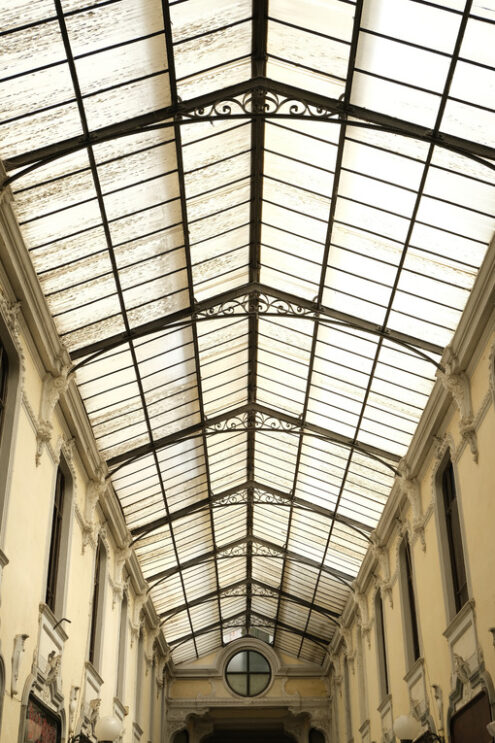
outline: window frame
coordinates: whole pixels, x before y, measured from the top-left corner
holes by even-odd
[[[98,672],[101,664],[101,652],[103,644],[104,606],[106,592],[105,588],[107,563],[108,556],[103,540],[99,536],[97,544],[94,563],[93,590],[88,655],[88,660]]]
[[[271,683],[273,676],[272,668],[269,660],[259,649],[249,648],[240,648],[228,658],[225,668],[224,676],[226,684],[230,691],[239,696],[248,699],[254,698],[266,693]],[[250,677],[257,672],[250,670],[250,654],[254,654],[258,655],[264,659],[268,666],[268,672],[263,672],[263,675],[268,675],[268,679],[266,684],[261,691],[254,693],[250,693]],[[229,665],[234,658],[244,653],[247,655],[247,667],[246,671],[228,671]],[[248,692],[244,694],[233,687],[229,680],[229,675],[239,676],[246,675],[247,679],[246,687]]]
[[[464,528],[461,503],[459,496],[458,478],[455,466],[448,448],[440,463],[435,475],[436,497],[436,506],[435,510],[437,525],[440,571],[444,593],[447,624],[453,619],[467,602],[471,596],[468,561],[465,547]],[[451,536],[449,532],[448,517],[445,504],[444,479],[445,472],[451,469],[458,522],[459,535],[464,568],[466,597],[465,601],[460,605],[456,599],[456,593],[452,559]]]
[[[22,364],[22,352],[19,345],[19,341],[12,336],[1,312],[0,313],[0,343],[5,353],[8,364],[5,385],[5,401],[3,407],[2,423],[0,431],[0,549],[4,549],[6,525],[8,517],[8,506],[13,468],[14,441],[16,441],[22,392],[21,378]]]
[[[117,665],[116,696],[119,701],[123,703],[125,692],[125,677],[126,667],[127,645],[128,600],[127,592],[125,590],[122,597],[121,605],[119,625],[118,644]]]
[[[417,594],[414,584],[414,570],[412,556],[411,546],[406,535],[402,540],[399,549],[400,591],[402,608],[403,630],[405,645],[406,671],[409,671],[422,655],[420,634],[417,599]]]
[[[55,471],[55,481],[53,489],[53,498],[51,502],[50,519],[50,526],[47,531],[50,535],[47,546],[46,569],[43,600],[57,618],[64,616],[67,593],[67,586],[69,570],[72,524],[72,502],[73,482],[71,473],[62,455]],[[54,579],[54,595],[50,603],[48,593],[52,567],[52,544],[57,492],[60,479],[63,479],[63,502],[60,526],[58,553],[56,557],[57,562]]]
[[[380,695],[379,704],[390,694],[390,683],[386,642],[383,600],[380,591],[376,591],[374,603],[375,613],[375,634],[377,653],[377,663]]]

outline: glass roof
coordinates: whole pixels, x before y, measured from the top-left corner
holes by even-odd
[[[0,149],[22,234],[58,329],[74,363],[76,379],[102,457],[106,461],[175,663],[190,660],[253,628],[264,631],[277,648],[321,664],[393,483],[397,464],[406,453],[434,382],[443,349],[451,340],[494,230],[495,140],[495,12],[478,0],[421,0],[133,0],[13,0],[1,10],[2,43]]]

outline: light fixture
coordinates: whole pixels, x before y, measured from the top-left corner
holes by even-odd
[[[98,743],[113,743],[117,739],[121,732],[121,724],[114,716],[106,716],[99,719],[95,727],[94,733],[97,739]],[[77,735],[70,738],[68,743],[92,743],[92,740],[82,732]]]
[[[121,732],[121,724],[114,716],[105,716],[98,719],[95,728],[95,734],[99,743],[112,743],[117,739]]]
[[[421,727],[417,720],[408,715],[402,715],[394,720],[393,728],[395,735],[404,743],[410,743],[421,733]]]
[[[486,729],[489,735],[492,735],[490,736],[495,737],[495,721],[491,721],[493,722],[488,723],[486,727]]]

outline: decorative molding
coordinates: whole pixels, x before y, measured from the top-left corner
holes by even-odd
[[[26,359],[24,350],[21,339],[20,330],[20,320],[22,316],[22,303],[17,301],[13,302],[9,301],[3,288],[0,285],[0,313],[9,333],[10,338],[13,343],[19,359],[19,386],[22,391],[24,387],[24,383],[26,367]]]
[[[462,439],[469,445],[474,461],[478,463],[478,449],[476,431],[474,425],[474,419],[471,396],[470,381],[467,375],[460,367],[459,360],[453,349],[452,344],[446,347],[443,358],[444,371],[437,369],[437,375],[446,390],[451,396],[458,409],[460,415],[459,430]]]
[[[236,314],[259,315],[274,314],[284,316],[293,316],[297,317],[310,316],[316,317],[312,309],[298,305],[297,303],[271,296],[265,292],[254,292],[251,294],[247,294],[199,311],[192,312],[193,319],[208,319],[221,316],[230,316]]]
[[[370,535],[371,545],[370,550],[378,565],[381,575],[376,577],[381,591],[382,597],[387,598],[392,609],[393,607],[392,584],[392,579],[390,573],[390,569],[388,552],[385,544],[380,539],[376,530],[373,530]]]
[[[412,512],[412,528],[413,538],[419,538],[424,552],[426,551],[425,532],[425,524],[422,512],[420,486],[417,478],[411,476],[411,472],[409,466],[403,458],[398,465],[398,485],[400,490],[406,497]]]
[[[184,120],[195,120],[208,119],[212,117],[226,118],[241,114],[251,115],[258,114],[266,116],[285,115],[301,118],[309,118],[323,121],[339,117],[339,110],[333,108],[315,104],[301,96],[296,98],[292,96],[281,95],[262,86],[257,86],[247,92],[189,110],[183,110],[179,112],[178,117]]]
[[[55,373],[48,372],[43,379],[40,406],[37,440],[36,465],[39,466],[44,445],[51,443],[53,431],[53,416],[57,405],[62,395],[66,392],[69,382],[69,374],[72,365],[69,354],[66,348],[62,346],[60,354],[55,362]]]
[[[234,431],[239,430],[244,431],[253,430],[266,430],[284,432],[300,432],[302,424],[298,422],[293,422],[281,419],[274,414],[269,414],[256,410],[251,411],[245,411],[229,418],[225,419],[206,427],[205,431],[207,435],[222,432]]]
[[[68,733],[69,731],[69,737],[73,735],[75,731],[76,714],[77,710],[79,697],[80,687],[75,685],[71,686],[69,701],[69,714],[68,718],[69,726]]]
[[[24,647],[26,639],[30,636],[26,634],[17,634],[14,638],[13,646],[12,663],[11,691],[11,695],[14,696],[18,693],[18,685],[20,662],[21,656],[24,651],[25,647]]]

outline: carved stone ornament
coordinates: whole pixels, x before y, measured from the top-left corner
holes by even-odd
[[[370,634],[371,628],[371,624],[369,616],[367,599],[365,594],[359,591],[356,586],[354,594],[354,600],[358,610],[358,624],[361,632],[361,636],[366,639],[369,648],[371,646],[371,639]]]
[[[453,656],[454,668],[454,672],[457,677],[462,684],[468,686],[471,674],[469,664],[458,654],[454,653]]]
[[[445,350],[443,362],[445,371],[438,370],[437,375],[444,387],[450,394],[459,411],[460,416],[459,429],[462,438],[469,445],[474,461],[478,462],[478,452],[477,439],[474,424],[474,418],[472,406],[470,384],[469,379],[465,373],[460,368],[457,357],[453,350],[452,346],[448,345]]]
[[[423,550],[426,551],[425,532],[425,527],[421,504],[420,488],[418,480],[412,477],[409,466],[403,458],[398,465],[398,482],[400,490],[406,497],[410,506],[412,514],[412,533],[420,539]]]
[[[376,577],[378,586],[380,587],[381,594],[383,598],[388,598],[390,608],[393,608],[392,581],[390,573],[388,554],[384,544],[380,540],[375,529],[370,533],[371,547],[371,551],[377,562],[380,575]]]
[[[45,684],[50,685],[56,682],[60,671],[61,661],[61,654],[56,653],[55,651],[51,651],[48,656],[46,669],[45,676]]]
[[[26,634],[17,634],[14,639],[12,662],[11,694],[13,696],[17,694],[18,690],[18,684],[20,661],[21,656],[24,651],[24,645],[26,640],[30,636]]]
[[[142,610],[147,600],[148,596],[147,592],[144,592],[135,596],[132,617],[130,620],[131,636],[131,647],[133,647],[135,641],[138,637],[140,629],[143,623]]]
[[[440,722],[439,730],[443,729],[443,693],[441,687],[435,684],[432,685],[433,695],[437,711],[437,717]]]
[[[123,577],[124,573],[125,563],[131,556],[131,550],[130,546],[132,538],[129,532],[123,546],[115,552],[114,577],[111,581],[113,592],[112,608],[114,608],[117,601],[121,601],[125,587],[125,582]]]
[[[87,703],[85,709],[81,729],[86,735],[94,735],[94,731],[99,715],[99,711],[101,703],[101,698],[94,698]]]
[[[80,687],[76,686],[72,686],[70,691],[69,706],[69,715],[68,719],[69,725],[69,737],[74,734],[75,729],[76,715],[77,711]]]
[[[39,466],[44,445],[50,443],[53,431],[53,415],[57,404],[60,398],[66,391],[69,383],[69,374],[71,367],[70,356],[64,346],[56,362],[56,369],[55,373],[47,373],[44,378],[40,403],[39,423],[37,435],[36,466]]]

